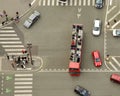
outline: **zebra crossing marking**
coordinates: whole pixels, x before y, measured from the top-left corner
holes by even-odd
[[[120,67],[120,63],[114,58],[116,57],[112,57],[112,58],[116,64]]]
[[[20,38],[0,38],[0,40],[20,40]]]
[[[15,30],[0,30],[0,33],[15,33]]]
[[[13,27],[9,26],[5,27],[0,28],[1,29],[13,29]]]
[[[14,41],[9,42],[11,41],[7,41],[5,42],[0,42],[0,44],[22,44],[22,42],[20,41],[16,41],[12,42]]]
[[[33,74],[15,74],[15,77],[29,77],[33,76]]]
[[[14,86],[15,89],[32,89],[32,86]]]
[[[13,96],[32,96],[32,94],[16,94]]]
[[[113,62],[109,62],[109,63],[114,69],[114,70],[118,71],[118,69],[111,63]]]
[[[33,91],[31,90],[15,90],[14,93],[31,93]]]
[[[9,47],[25,47],[22,45],[3,45],[1,46],[6,48]]]
[[[17,34],[0,34],[0,36],[17,36]]]
[[[19,56],[24,54],[20,52],[21,53],[6,53],[10,56],[15,55],[19,55]]]
[[[48,0],[47,5],[50,6],[50,0]]]
[[[5,51],[21,51],[26,49],[5,49]]]
[[[27,81],[25,80],[29,81],[32,81],[34,79],[32,78],[15,78],[15,81],[20,81],[18,80],[25,81],[23,80]]]
[[[32,84],[32,82],[16,82],[13,84],[18,85],[25,85]]]

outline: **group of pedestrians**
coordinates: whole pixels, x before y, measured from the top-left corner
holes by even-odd
[[[17,16],[8,18],[8,15],[6,11],[4,9],[3,12],[0,13],[1,20],[3,18],[5,18],[4,22],[3,20],[2,23],[3,26],[9,22],[7,21],[16,21],[18,24],[19,20],[19,12],[17,10],[16,15]]]

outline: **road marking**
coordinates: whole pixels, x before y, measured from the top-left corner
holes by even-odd
[[[32,92],[32,90],[15,90],[14,93],[28,93]]]
[[[14,30],[0,30],[0,33],[14,33],[16,31]]]
[[[47,5],[46,4],[46,0],[43,0],[43,6]]]
[[[109,0],[109,4],[111,7],[112,3],[112,0]]]
[[[119,67],[120,67],[120,63],[113,57],[112,58]]]
[[[60,5],[59,4],[59,0],[56,0],[56,6]]]
[[[2,47],[25,47],[22,45],[2,45]]]
[[[33,76],[33,74],[15,74],[15,77],[20,77],[25,76],[26,77]]]
[[[15,89],[31,89],[33,87],[31,86],[14,86]]]
[[[112,18],[108,20],[110,22],[117,16],[120,14],[120,10],[119,12],[115,14]]]
[[[120,20],[116,22],[111,28],[113,28],[117,26],[120,22]]]
[[[36,0],[33,0],[31,3],[32,6],[34,4]]]
[[[50,0],[46,0],[48,1],[47,4],[49,7],[50,5]]]
[[[2,27],[4,28],[0,28],[1,29],[13,29],[13,27]]]
[[[17,68],[17,70],[32,70],[32,68],[24,68],[26,69],[21,68]]]
[[[21,85],[28,84],[32,84],[32,82],[14,82],[15,85]]]
[[[88,0],[88,6],[90,6],[90,1],[92,0]]]
[[[39,6],[41,6],[41,0],[39,0]]]
[[[2,57],[0,57],[0,71],[2,71]]]
[[[78,5],[77,4],[77,0],[74,0],[74,6]]]
[[[14,94],[14,96],[32,96],[32,94]]]
[[[11,55],[23,55],[23,53],[6,53],[10,56]]]
[[[87,5],[86,4],[86,0],[83,0],[83,6]]]
[[[24,81],[22,80],[27,81],[32,81],[34,79],[32,78],[15,78],[15,81],[21,81],[19,80]]]
[[[0,38],[0,40],[20,40],[20,38]]]
[[[5,51],[21,51],[26,49],[5,49]]]
[[[52,6],[54,6],[55,0],[52,0]]]
[[[19,41],[17,41],[11,42],[8,41],[4,42],[0,42],[0,44],[21,44],[23,42]]]
[[[111,63],[113,62],[109,62],[109,63],[114,69],[114,70],[118,71],[118,69]]]
[[[108,14],[116,8],[118,6],[113,6],[112,8],[107,11],[107,15]]]
[[[79,6],[81,6],[81,0],[79,0]]]
[[[72,6],[72,4],[73,0],[70,0],[70,6]]]
[[[95,0],[92,0],[92,6],[95,6]]]
[[[17,34],[0,34],[0,36],[17,36]]]

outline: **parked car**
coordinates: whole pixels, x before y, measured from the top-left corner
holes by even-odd
[[[77,95],[78,94],[81,96],[90,96],[90,92],[86,89],[78,85],[76,86],[75,87],[74,91]]]
[[[120,75],[116,74],[113,74],[110,76],[110,80],[115,82],[120,83]]]
[[[101,9],[104,5],[104,0],[95,0],[95,7],[99,9]]]
[[[102,61],[100,57],[100,54],[98,50],[94,51],[93,50],[92,55],[94,64],[96,67],[100,67],[102,65]]]
[[[101,20],[97,19],[94,20],[94,21],[93,34],[95,36],[99,36],[101,31]]]
[[[39,12],[35,10],[33,14],[30,15],[28,19],[24,22],[24,27],[29,28],[39,19],[40,15],[40,13]]]
[[[113,36],[116,37],[120,37],[120,29],[113,29]]]

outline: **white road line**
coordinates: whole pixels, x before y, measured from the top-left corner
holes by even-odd
[[[74,0],[74,6],[78,5],[77,4],[77,0]]]
[[[4,42],[0,42],[0,44],[21,44],[23,42],[19,41],[17,41],[11,42],[8,41]]]
[[[25,47],[22,45],[3,45],[1,46],[5,48],[10,47]]]
[[[14,86],[15,89],[31,89],[33,87],[31,86]]]
[[[120,12],[119,12],[115,14],[112,18],[108,20],[109,22],[113,20],[114,18],[120,14]]]
[[[14,93],[31,93],[33,91],[31,90],[14,90]]]
[[[32,96],[32,94],[14,94],[14,96]]]
[[[22,80],[27,81],[32,81],[34,79],[32,78],[15,78],[15,81],[24,81]]]
[[[16,31],[14,30],[0,30],[0,33],[14,33]]]
[[[14,82],[15,85],[23,85],[28,84],[32,84],[32,82]]]
[[[17,36],[17,34],[0,34],[0,36]]]
[[[2,57],[0,57],[0,72],[2,68]]]
[[[41,4],[42,0],[39,0],[39,6],[41,6]]]
[[[83,6],[87,5],[86,4],[86,0],[83,0]]]
[[[23,49],[5,49],[5,51],[21,51],[25,49]]]
[[[33,76],[33,74],[15,74],[15,77],[20,77],[25,76],[26,77]]]
[[[120,67],[120,63],[113,57],[112,58],[116,64]]]
[[[33,0],[31,3],[32,6],[34,4],[36,0]]]
[[[109,0],[109,4],[111,7],[112,3],[112,0]]]
[[[60,5],[59,4],[59,0],[56,0],[56,6]]]
[[[0,40],[20,40],[20,38],[0,38]]]
[[[95,0],[92,0],[92,6],[95,6]]]
[[[73,0],[70,0],[70,6],[72,6],[72,4]]]
[[[77,5],[81,6],[81,0],[79,0],[79,4]]]
[[[109,62],[109,63],[114,69],[114,70],[118,71],[118,69],[111,63],[113,62]]]
[[[111,28],[113,28],[117,26],[120,22],[120,20],[116,22]]]
[[[46,2],[46,0],[43,0],[43,6],[45,6]]]
[[[23,42],[19,41],[17,41],[11,42],[8,41],[4,42],[0,42],[0,44],[21,44]]]
[[[32,70],[32,68],[24,68],[26,69],[20,68],[18,68],[16,69],[21,71],[22,70]]]
[[[55,0],[52,0],[52,6],[54,6]]]
[[[107,14],[108,14],[116,8],[118,6],[113,6],[112,8],[108,10]]]
[[[47,0],[47,5],[50,6],[50,0]]]
[[[0,28],[1,29],[13,29],[13,27],[2,27],[4,28]]]
[[[90,1],[92,0],[87,0],[88,2],[88,6],[90,6]]]
[[[23,53],[6,53],[10,56],[11,55],[23,55]]]

